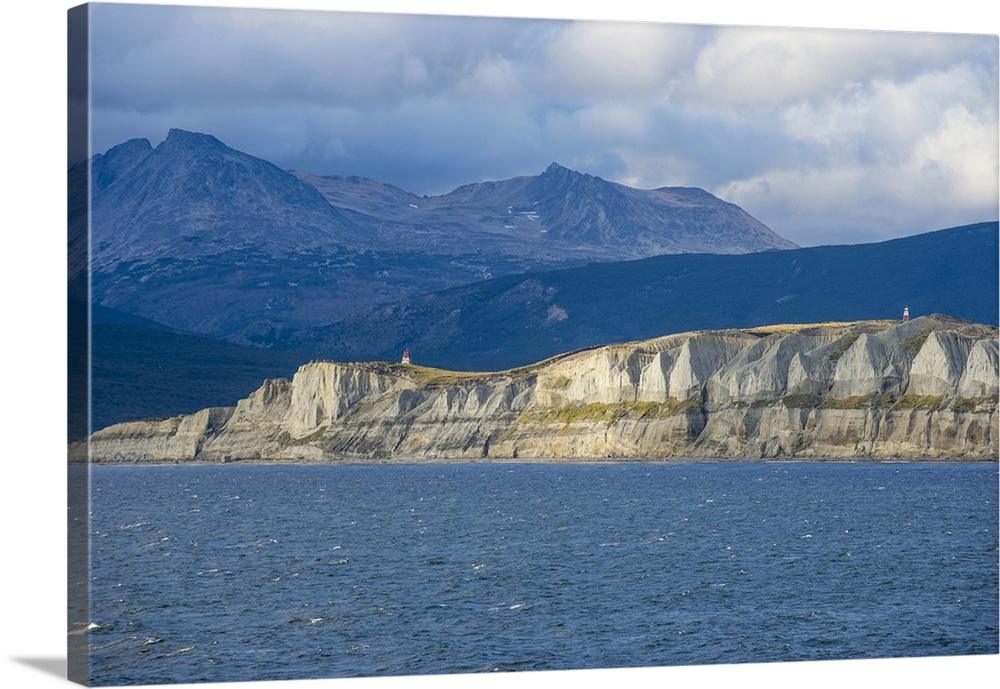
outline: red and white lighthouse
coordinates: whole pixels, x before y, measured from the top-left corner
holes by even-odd
[[[905,306],[904,309],[902,320],[904,322],[908,322],[910,318],[910,316],[908,306]]]
[[[410,364],[410,355],[408,349],[404,349],[402,356],[401,363],[406,365]]]

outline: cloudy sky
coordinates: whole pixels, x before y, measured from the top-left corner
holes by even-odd
[[[389,182],[419,194],[443,194],[464,183],[540,173],[551,162],[636,187],[698,186],[741,206],[783,236],[803,246],[874,241],[998,217],[998,48],[997,36],[671,24],[633,21],[552,20],[136,5],[94,5],[92,17],[92,148],[98,153],[129,138],[144,137],[157,145],[172,126],[212,134],[230,146],[290,168],[325,174],[357,174]]]

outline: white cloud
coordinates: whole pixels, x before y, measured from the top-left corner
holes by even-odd
[[[761,170],[749,177],[728,182],[715,190],[715,194],[741,206],[781,235],[803,245],[871,241],[996,218],[1000,180],[997,161],[998,134],[996,122],[972,114],[965,107],[957,106],[944,110],[938,127],[911,141],[907,156],[876,161],[834,160],[825,166],[812,163],[799,166]]]
[[[877,78],[900,78],[931,65],[954,59],[967,53],[970,43],[962,37],[911,33],[736,27],[719,29],[714,40],[698,55],[691,81],[684,84],[683,95],[694,101],[724,106],[769,103],[785,103],[798,99],[827,96],[842,89]]]
[[[997,156],[990,154],[998,149],[998,132],[996,122],[974,114],[962,106],[953,106],[945,112],[939,127],[921,137],[914,146],[907,168],[912,178],[923,180],[921,192],[940,195],[951,203],[963,207],[997,208],[1000,183]]]
[[[578,133],[581,138],[615,143],[628,142],[636,142],[648,136],[649,130],[649,108],[636,107],[629,104],[616,102],[601,102],[576,112],[574,116],[579,128]]]
[[[485,57],[472,67],[469,74],[460,79],[456,88],[457,92],[472,98],[484,98],[503,101],[523,95],[525,90],[516,65],[501,54]]]
[[[985,123],[997,120],[995,86],[968,65],[960,64],[945,70],[930,71],[906,81],[875,80],[864,86],[850,89],[827,98],[796,102],[782,109],[779,115],[782,131],[792,139],[817,145],[837,157],[854,157],[858,159],[890,159],[898,161],[908,158],[916,140],[941,126],[946,114],[957,106],[963,108]]]
[[[696,163],[689,159],[639,147],[619,147],[615,151],[621,160],[625,171],[618,178],[619,182],[635,188],[650,189],[666,186],[706,186],[693,183],[698,176],[698,169]]]
[[[843,151],[845,146],[853,151],[856,147],[856,141],[865,129],[866,122],[872,110],[870,100],[859,93],[853,93],[839,99],[826,101],[821,104],[805,101],[792,104],[783,109],[778,116],[781,128],[792,139],[813,143],[832,149]]]
[[[718,186],[719,195],[744,207],[782,235],[800,243],[873,240],[997,217],[998,187],[998,116],[995,66],[964,59],[893,79],[883,76],[775,108],[776,140],[785,151],[769,163]]]
[[[704,32],[697,27],[635,22],[573,22],[564,27],[546,49],[545,73],[539,83],[553,94],[574,97],[657,95],[669,89],[678,72],[689,67]]]

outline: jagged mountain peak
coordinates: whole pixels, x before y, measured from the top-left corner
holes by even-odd
[[[587,173],[583,173],[564,166],[557,162],[553,162],[543,171],[542,176],[565,176],[588,177],[592,177],[594,176]]]
[[[92,161],[93,181],[96,188],[103,189],[111,185],[120,177],[126,174],[148,157],[154,149],[148,139],[142,138],[135,138],[111,148],[105,153],[94,156]]]
[[[189,147],[202,147],[219,148],[232,150],[217,138],[209,134],[189,131],[177,128],[171,128],[163,142],[159,145],[162,147],[176,147],[180,146]]]
[[[539,175],[535,178],[540,182],[545,183],[553,183],[562,185],[573,184],[593,184],[610,185],[610,183],[603,179],[592,174],[580,172],[553,162]]]
[[[345,222],[342,213],[330,205],[316,188],[265,160],[228,147],[214,136],[172,128],[165,139],[151,151],[142,144],[129,142],[111,150],[104,158],[113,162],[133,150],[130,167],[116,174],[121,165],[112,168],[106,177],[110,183],[96,187],[92,205],[93,239],[102,248],[93,258],[95,266],[126,260],[149,260],[153,256],[161,257],[161,263],[169,259],[195,261],[251,246],[270,255],[291,246],[330,246],[346,241],[356,244],[366,240],[363,232]]]
[[[100,154],[96,157],[108,160],[139,153],[144,153],[148,155],[153,149],[149,140],[145,138],[133,138],[111,148],[105,154]]]
[[[181,212],[195,202],[211,204],[217,206],[231,203],[235,199],[250,193],[279,203],[284,200],[301,202],[303,196],[310,197],[317,204],[322,203],[321,196],[314,189],[267,161],[228,147],[214,136],[172,128],[165,139],[141,161],[141,169],[128,180],[136,192],[138,187],[146,187],[149,194],[156,192],[155,200],[159,205],[169,201]],[[129,193],[130,200],[134,200],[135,194]]]
[[[174,128],[170,129],[166,137],[152,152],[157,159],[161,160],[163,165],[171,167],[180,174],[188,174],[196,170],[205,170],[209,168],[196,168],[184,167],[188,163],[196,161],[209,162],[213,165],[239,166],[251,171],[255,175],[260,175],[263,180],[274,175],[281,176],[289,176],[289,174],[269,161],[230,147],[214,136],[207,134]]]

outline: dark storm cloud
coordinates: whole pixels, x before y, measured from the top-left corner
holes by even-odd
[[[996,217],[997,62],[996,37],[692,26],[620,22],[595,22],[115,5],[96,5],[93,17],[93,148],[98,152],[134,136],[158,143],[172,126],[211,133],[231,146],[291,168],[323,174],[361,174],[419,193],[444,193],[463,183],[541,172],[551,161],[634,186],[698,185],[744,207],[779,233],[801,244],[871,240]]]

